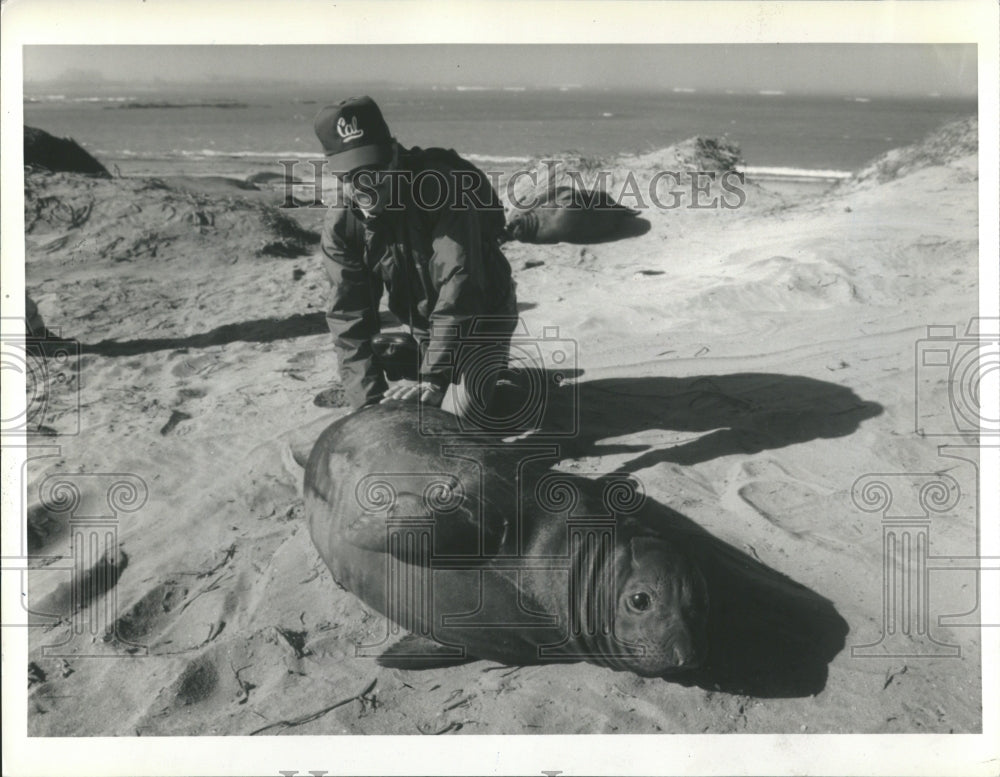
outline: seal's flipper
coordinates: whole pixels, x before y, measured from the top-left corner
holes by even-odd
[[[413,634],[409,634],[388,648],[375,660],[378,665],[390,668],[418,670],[454,666],[478,660],[477,658],[466,654],[460,647],[443,645],[426,638]]]
[[[489,555],[494,554],[499,546],[500,538],[491,526],[480,528],[480,521],[470,508],[463,505],[441,515],[430,513],[424,505],[422,496],[408,493],[400,493],[395,496],[395,503],[391,517],[384,514],[371,514],[350,522],[344,521],[340,540],[360,549],[390,555],[400,562],[421,566],[428,564],[430,560],[419,547],[415,549],[409,542],[391,542],[387,527],[387,518],[421,518],[434,522],[435,534],[433,548],[427,547],[425,552],[443,555],[468,555],[483,552]]]

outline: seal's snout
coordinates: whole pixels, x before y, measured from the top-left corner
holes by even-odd
[[[680,675],[702,667],[707,658],[708,591],[699,568],[678,543],[668,544],[657,538],[638,537],[632,540],[630,546],[632,552],[629,573],[624,579],[622,605],[616,617],[616,632],[627,641],[643,646],[645,654],[633,662],[632,670],[645,675]]]
[[[675,643],[671,652],[674,667],[679,670],[691,670],[700,668],[703,662],[703,655],[692,639],[684,639]]]
[[[515,217],[507,223],[501,234],[501,240],[505,242],[520,240],[523,232],[523,225],[518,217]]]

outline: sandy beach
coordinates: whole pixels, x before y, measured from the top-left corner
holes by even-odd
[[[595,245],[508,243],[524,323],[534,338],[554,326],[579,354],[566,390],[578,401],[579,433],[562,439],[560,469],[585,478],[625,471],[640,481],[651,509],[680,514],[772,583],[751,590],[721,583],[712,636],[732,661],[727,672],[685,683],[647,678],[586,664],[510,667],[483,661],[423,672],[384,668],[354,650],[386,634],[387,621],[334,583],[310,541],[302,516],[300,454],[345,407],[315,407],[316,392],[339,386],[336,359],[323,315],[327,286],[318,252],[319,209],[282,209],[279,189],[246,190],[222,178],[94,178],[71,173],[25,172],[26,286],[51,334],[70,339],[64,360],[45,360],[55,380],[37,400],[35,446],[28,467],[26,548],[36,560],[28,578],[31,611],[28,734],[34,736],[425,734],[800,733],[974,733],[982,731],[980,661],[975,574],[961,566],[931,573],[917,605],[886,601],[895,572],[884,563],[887,525],[938,557],[960,558],[976,554],[978,442],[951,412],[950,369],[920,360],[930,325],[956,327],[942,348],[956,354],[978,309],[977,123],[972,119],[949,125],[916,146],[889,153],[846,181],[820,186],[747,182],[742,207],[647,209],[645,234]],[[615,180],[704,167],[692,140],[650,153],[611,160]],[[930,613],[929,626],[905,620],[918,611]]]

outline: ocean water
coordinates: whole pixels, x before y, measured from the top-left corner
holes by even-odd
[[[127,175],[244,175],[269,169],[280,172],[277,160],[321,158],[311,121],[321,105],[355,94],[369,93],[378,101],[394,134],[405,145],[452,147],[484,166],[504,165],[570,150],[594,157],[655,150],[696,135],[723,137],[740,144],[747,169],[768,169],[779,174],[834,177],[847,174],[889,149],[915,142],[947,120],[976,113],[976,101],[935,97],[898,99],[758,93],[649,92],[576,88],[547,89],[397,88],[384,85],[358,85],[323,88],[265,84],[235,87],[221,84],[195,87],[25,87],[24,122],[57,135],[73,137],[109,167],[115,165]]]

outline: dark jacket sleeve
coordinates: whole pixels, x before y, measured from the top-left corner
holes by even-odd
[[[321,243],[325,267],[331,286],[326,316],[338,357],[341,380],[348,403],[354,408],[378,401],[385,392],[387,385],[382,371],[373,359],[370,338],[380,330],[377,306],[382,293],[382,280],[369,270],[363,260],[364,247],[354,235],[349,234],[347,209],[334,207],[326,214]]]
[[[430,342],[421,366],[421,379],[443,388],[452,382],[456,365],[460,355],[458,347],[463,340],[467,340],[475,322],[475,317],[487,310],[485,296],[485,244],[482,238],[479,215],[472,209],[451,210],[440,220],[433,233],[433,251],[429,266],[431,281],[437,291],[437,301],[430,315],[431,331]]]

